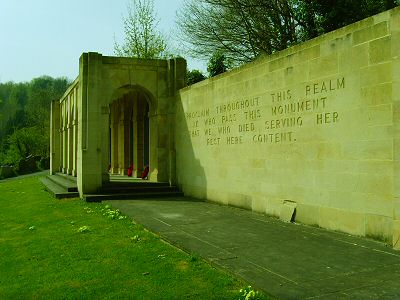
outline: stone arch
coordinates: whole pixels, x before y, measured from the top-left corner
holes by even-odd
[[[155,118],[153,117],[156,110],[156,100],[152,93],[145,88],[139,85],[125,85],[118,88],[113,91],[109,100],[109,135],[109,170],[111,175],[126,175],[129,173],[128,169],[133,167],[132,177],[139,177],[146,166],[150,166],[150,179],[156,181],[156,177],[152,175],[153,171],[157,169],[157,163],[155,159],[150,159],[155,157],[154,147],[150,147],[150,143],[151,127],[155,128],[156,124]]]
[[[124,84],[126,85],[122,85],[119,87],[115,88],[111,94],[111,95],[108,100],[108,104],[111,104],[115,99],[119,98],[124,94],[128,93],[131,91],[139,91],[146,95],[146,100],[151,110],[150,109],[150,114],[154,114],[157,110],[157,99],[153,93],[145,87],[139,84]]]

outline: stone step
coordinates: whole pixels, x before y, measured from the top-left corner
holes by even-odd
[[[58,173],[54,175],[48,175],[47,178],[57,184],[63,188],[68,192],[78,192],[77,186],[76,182],[73,181],[69,179],[64,176],[59,175],[59,173]]]
[[[77,192],[69,192],[64,188],[47,177],[43,177],[39,179],[44,185],[46,190],[51,193],[54,197],[58,199],[67,198],[72,198],[79,197],[79,193]]]
[[[153,198],[159,200],[166,200],[172,197],[180,198],[184,196],[183,192],[175,191],[169,192],[144,192],[138,193],[104,194],[93,194],[89,195],[89,194],[83,196],[83,199],[88,202],[100,202],[106,200],[137,200]]]
[[[77,182],[77,177],[76,177],[62,173],[58,172],[54,174],[57,176],[59,176],[76,184]]]
[[[172,186],[167,182],[152,182],[145,180],[136,180],[134,181],[110,181],[109,183],[105,184],[104,188],[108,188],[109,187],[113,188],[114,187],[118,188],[123,187],[133,187],[131,186],[140,187],[167,187]]]
[[[99,192],[101,194],[119,194],[140,193],[156,193],[175,192],[179,192],[179,189],[175,186],[153,185],[139,185],[133,184],[135,185],[121,185],[123,186],[118,185],[114,185],[102,187]]]

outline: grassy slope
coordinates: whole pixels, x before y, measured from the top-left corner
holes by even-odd
[[[55,200],[46,193],[36,177],[0,183],[0,299],[31,298],[104,298],[167,299],[187,298],[194,299],[237,299],[238,291],[245,284],[172,247],[134,223],[129,219],[110,219],[103,215],[104,205],[95,203],[89,204],[76,199],[70,200]],[[80,226],[89,226],[90,231],[86,233],[78,233]],[[137,235],[139,240],[131,239]]]

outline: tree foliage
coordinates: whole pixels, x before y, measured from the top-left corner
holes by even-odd
[[[200,70],[194,69],[195,70],[188,71],[187,74],[187,85],[191,85],[195,83],[199,82],[205,79],[206,78],[202,72]]]
[[[0,164],[10,164],[15,165],[21,159],[31,155],[36,155],[44,157],[49,157],[49,137],[50,115],[50,103],[55,100],[60,99],[70,83],[66,78],[60,78],[54,79],[47,76],[44,76],[34,79],[30,82],[18,83],[9,82],[0,84],[0,99],[2,100],[0,104]]]
[[[395,6],[399,5],[399,1],[395,0],[320,0],[314,1],[298,0],[294,2],[295,16],[302,26],[302,30],[306,32],[304,38],[306,39],[314,37],[319,34],[328,32],[358,21],[370,16],[395,7]]]
[[[218,51],[216,51],[211,57],[208,63],[207,70],[209,73],[209,77],[212,77],[225,72],[228,68],[225,55],[222,53]]]
[[[132,0],[131,4],[127,7],[128,16],[123,18],[125,38],[122,46],[115,42],[114,49],[115,54],[119,56],[149,59],[160,58],[167,56],[167,45],[165,37],[157,28],[159,21],[154,10],[154,0]]]
[[[180,28],[182,41],[187,42],[191,55],[209,59],[214,52],[222,52],[228,60],[234,60],[237,64],[250,61],[262,54],[268,54],[285,49],[290,46],[351,23],[393,7],[400,4],[398,0],[319,0],[313,1],[303,0],[186,0],[178,15],[178,24]]]

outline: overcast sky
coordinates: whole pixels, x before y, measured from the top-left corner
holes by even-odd
[[[129,0],[0,0],[0,82],[15,81],[13,82],[28,81],[43,74],[55,77],[65,76],[74,80],[78,74],[78,61],[81,54],[88,51],[98,52],[104,55],[113,55],[114,35],[118,42],[122,42],[124,36],[123,29],[122,16],[126,14],[126,8]],[[176,10],[181,7],[183,0],[155,0],[155,9],[160,19],[160,28],[164,33],[169,34],[174,30],[175,24]],[[204,63],[188,59],[189,68],[205,69]]]

